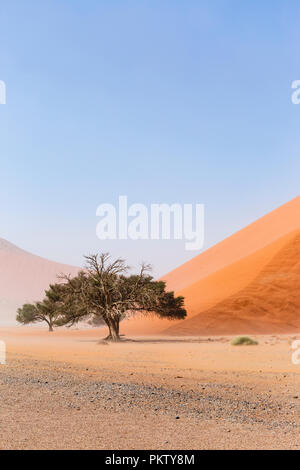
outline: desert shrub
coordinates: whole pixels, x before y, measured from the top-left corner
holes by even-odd
[[[236,338],[232,340],[231,344],[235,346],[238,345],[257,345],[258,343],[258,342],[254,340],[249,337],[243,336],[239,337],[236,337]]]

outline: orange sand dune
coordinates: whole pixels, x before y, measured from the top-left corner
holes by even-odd
[[[78,268],[53,262],[31,254],[24,251],[4,240],[0,238],[0,325],[11,324],[15,323],[16,311],[23,303],[40,300],[49,284],[57,281],[57,276],[62,273],[75,275],[78,271]]]
[[[212,335],[242,333],[285,333],[299,331],[300,325],[300,230],[288,237],[283,237],[284,244],[271,260],[248,285],[238,292],[231,295],[211,308],[203,311],[185,322],[169,329],[168,334],[197,334]]]
[[[188,319],[182,322],[177,321],[172,323],[155,319],[149,320],[143,319],[130,323],[124,324],[127,333],[159,333],[163,332],[169,334],[198,334],[204,327],[205,321],[202,326],[201,314],[229,297],[238,293],[253,281],[278,252],[293,238],[295,230],[300,229],[300,196],[268,214],[173,271],[165,276],[168,288],[185,297],[185,303],[188,313]],[[243,321],[239,323],[239,319],[235,318],[233,322],[236,326],[231,330],[229,318],[229,330],[225,330],[230,334],[243,329],[245,325]],[[192,317],[197,315],[197,320],[192,321]],[[213,335],[213,328],[208,332]]]
[[[238,292],[245,287],[255,278],[257,274],[273,257],[293,236],[293,233],[282,237],[269,245],[246,257],[238,261],[187,287],[178,293],[186,298],[185,305],[189,313],[189,317],[196,315],[201,311],[205,310],[215,305],[229,296]]]
[[[235,262],[253,253],[283,236],[292,232],[300,227],[300,196],[294,199],[273,211],[204,252],[162,277],[167,281],[168,288],[177,292],[181,291],[186,287]]]

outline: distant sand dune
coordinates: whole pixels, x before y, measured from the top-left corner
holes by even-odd
[[[31,254],[0,238],[0,326],[9,325],[15,323],[16,311],[23,303],[40,300],[49,284],[57,281],[57,276],[62,273],[69,274],[76,274],[79,268],[53,262]]]

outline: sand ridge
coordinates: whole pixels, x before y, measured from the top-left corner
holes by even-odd
[[[245,334],[249,333],[260,334],[296,332],[300,330],[300,319],[299,315],[300,307],[300,231],[296,231],[288,237],[283,237],[284,244],[268,263],[264,266],[255,278],[242,289],[234,293],[215,305],[190,319],[170,328],[165,333],[180,334]]]
[[[300,196],[272,212],[176,269],[164,277],[169,288],[175,289],[177,294],[184,296],[188,315],[187,320],[171,322],[154,319],[148,320],[143,319],[124,325],[125,332],[140,334],[148,332],[152,334],[196,335],[203,334],[235,334],[249,332],[253,333],[298,331],[299,325],[297,307],[293,299],[297,291],[297,284],[295,280],[295,272],[287,272],[293,269],[292,257],[298,255],[298,250],[293,240],[300,227]],[[272,280],[275,288],[279,278],[285,277],[285,284],[281,283],[281,290],[277,289],[276,299],[267,303],[264,298],[264,290],[259,288],[259,284],[265,276],[264,269],[268,269],[269,289],[267,296],[272,288]],[[243,297],[247,295],[248,311],[246,316],[245,311],[236,307],[243,304]],[[288,259],[281,255],[276,262],[272,263],[272,259],[283,250]],[[254,280],[261,275],[260,281],[253,285]],[[262,313],[268,307],[268,312]],[[276,301],[278,306],[275,312]],[[233,298],[235,303],[230,303]],[[256,295],[256,289],[260,294]]]

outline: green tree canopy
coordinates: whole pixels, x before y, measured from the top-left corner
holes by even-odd
[[[61,309],[64,304],[63,299],[64,298],[63,291],[65,290],[65,286],[62,284],[52,284],[49,288],[45,293],[45,297],[43,301],[32,304],[25,304],[20,308],[18,309],[17,314],[16,320],[20,323],[25,325],[26,324],[41,322],[47,322],[49,329],[49,331],[53,331],[54,327],[60,324],[59,320],[61,316],[62,311]]]
[[[64,295],[66,307],[61,318],[61,323],[70,325],[88,317],[97,324],[101,320],[107,324],[109,331],[108,340],[119,341],[120,337],[119,331],[120,321],[137,313],[157,315],[162,318],[175,319],[184,319],[186,315],[183,297],[175,297],[173,292],[166,292],[166,284],[162,281],[156,281],[147,272],[150,268],[143,264],[138,275],[127,275],[128,267],[122,259],[111,261],[108,254],[86,256],[86,270],[81,272],[75,278],[65,277],[65,288]]]

